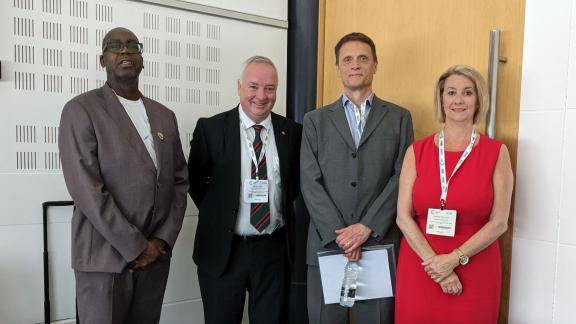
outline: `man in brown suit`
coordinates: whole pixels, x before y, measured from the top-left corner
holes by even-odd
[[[66,185],[75,205],[72,223],[72,266],[75,272],[78,313],[81,324],[134,323],[158,323],[170,265],[170,252],[181,228],[186,206],[186,196],[188,188],[188,174],[174,113],[159,103],[143,96],[138,89],[138,78],[143,66],[142,45],[131,31],[123,28],[114,28],[104,38],[100,63],[106,69],[107,83],[102,87],[77,96],[66,104],[62,113],[59,134],[59,146]]]

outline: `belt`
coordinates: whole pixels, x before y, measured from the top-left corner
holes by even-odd
[[[285,232],[285,230],[283,226],[282,228],[276,229],[273,233],[269,234],[253,235],[240,235],[234,234],[234,240],[239,241],[241,241],[247,243],[251,243],[265,240],[274,239],[278,239],[278,238],[283,236]]]

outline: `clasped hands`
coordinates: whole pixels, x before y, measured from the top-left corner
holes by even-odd
[[[454,295],[461,295],[463,288],[458,276],[453,270],[459,265],[458,257],[454,252],[447,254],[440,254],[432,257],[421,263],[428,276],[434,281],[439,284],[444,293]]]
[[[133,261],[129,264],[128,269],[131,272],[140,269],[144,268],[153,263],[162,255],[166,254],[166,244],[163,240],[155,238],[151,238],[148,242],[146,249],[140,254],[138,258]]]
[[[364,243],[369,237],[372,232],[372,230],[366,226],[360,223],[358,223],[337,230],[334,232],[338,235],[335,241],[338,246],[344,251],[344,255],[348,258],[349,261],[358,261],[361,257],[361,248]]]

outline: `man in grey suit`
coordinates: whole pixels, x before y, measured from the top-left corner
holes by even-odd
[[[186,207],[188,184],[188,174],[174,113],[159,103],[143,96],[138,89],[138,79],[143,66],[142,45],[131,31],[123,28],[114,28],[104,37],[100,62],[107,72],[107,83],[102,87],[77,96],[66,104],[62,113],[59,132],[59,146],[64,176],[68,190],[75,204],[72,222],[72,266],[75,272],[77,301],[79,319],[81,324],[134,323],[158,323],[170,265],[171,250],[181,228]]]
[[[361,247],[370,244],[394,244],[397,251],[401,234],[395,223],[399,176],[405,151],[413,139],[412,119],[409,112],[405,109],[376,97],[372,90],[372,80],[377,68],[377,59],[375,45],[369,37],[360,33],[352,33],[343,37],[335,47],[336,65],[344,87],[344,94],[334,103],[306,114],[304,120],[301,153],[301,190],[311,218],[308,240],[307,262],[308,266],[308,309],[311,324],[322,323],[330,324],[347,323],[348,309],[337,304],[324,304],[317,256],[317,252],[327,249],[342,249],[349,261],[361,260]],[[355,323],[393,323],[393,297],[356,302],[351,312]]]

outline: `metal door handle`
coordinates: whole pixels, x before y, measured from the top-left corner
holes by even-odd
[[[486,118],[486,134],[491,138],[495,138],[495,134],[497,102],[498,75],[499,63],[507,63],[507,58],[500,55],[500,30],[495,29],[490,31],[489,60],[488,77],[489,107]]]

